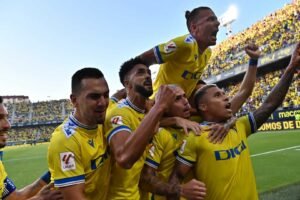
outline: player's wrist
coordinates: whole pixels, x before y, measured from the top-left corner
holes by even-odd
[[[249,66],[257,66],[258,64],[258,58],[254,58],[252,56],[249,60]]]

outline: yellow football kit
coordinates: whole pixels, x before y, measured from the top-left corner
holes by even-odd
[[[174,153],[182,144],[183,140],[187,137],[182,129],[168,128],[160,128],[158,132],[153,138],[151,148],[148,150],[146,159],[145,164],[155,169],[156,169],[157,175],[163,182],[168,182],[170,176],[172,172],[176,159]],[[151,200],[164,200],[167,198],[162,196],[154,194],[151,194]],[[189,134],[193,134],[192,132]]]
[[[5,188],[4,182],[5,178],[6,180],[7,174],[3,165],[2,161],[0,161],[0,192],[1,196],[0,194],[1,198]]]
[[[161,85],[166,84],[176,84],[180,86],[185,92],[188,98],[192,93],[197,83],[201,78],[201,76],[210,58],[211,54],[211,49],[207,48],[201,55],[198,50],[198,45],[195,39],[189,34],[176,38],[166,43],[161,44],[153,48],[157,63],[160,64],[159,70],[156,78],[153,85],[154,93],[153,98],[156,93]]]
[[[193,167],[195,178],[205,183],[207,190],[207,195],[205,199],[210,200],[233,200],[237,199],[250,200],[256,200],[258,197],[253,169],[250,157],[249,148],[247,141],[247,136],[256,131],[256,122],[251,112],[248,116],[241,117],[237,120],[235,126],[230,131],[221,144],[214,144],[210,142],[207,137],[209,132],[204,132],[199,136],[195,136],[194,134],[190,134],[184,142],[179,150],[177,150],[177,160],[184,164]]]
[[[144,155],[133,165],[131,169],[125,169],[119,166],[116,162],[112,164],[112,170],[109,190],[108,197],[109,200],[120,199],[129,199],[131,200],[136,199],[136,200],[140,199],[140,192],[138,186],[141,171],[145,162],[146,150]],[[129,99],[122,99],[118,104],[118,105],[111,110],[106,118],[105,123],[105,131],[108,144],[110,144],[110,140],[117,134],[121,131],[126,131],[134,135],[134,132],[140,124],[145,115],[144,110],[141,110],[131,103]]]
[[[85,183],[85,197],[90,200],[94,200],[99,199],[99,200],[106,199],[109,184],[110,168],[110,159],[108,159],[107,148],[106,141],[103,134],[102,126],[90,127],[82,124],[71,114],[69,118],[64,121],[61,125],[56,128],[52,135],[48,149],[48,164],[51,174],[51,178],[57,188],[70,186],[82,183]]]

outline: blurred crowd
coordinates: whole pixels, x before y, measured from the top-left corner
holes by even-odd
[[[251,96],[243,106],[240,112],[241,115],[251,111],[253,111],[259,107],[266,98],[272,89],[278,82],[284,70],[282,69],[283,70],[274,71],[266,74],[257,78],[257,80]],[[281,106],[281,110],[282,109],[293,107],[300,107],[300,83],[299,76],[295,78],[294,79],[288,93],[287,94],[285,99]],[[239,84],[232,84],[223,89],[227,92],[229,92],[230,96],[232,96],[237,92],[239,88],[241,83],[237,83]]]
[[[230,70],[236,66],[244,64],[248,62],[248,58],[244,52],[244,46],[250,42],[254,42],[261,47],[262,52],[262,56],[276,51],[277,50],[291,45],[300,40],[300,9],[299,5],[293,4],[289,4],[266,17],[245,30],[233,36],[222,42],[215,47],[207,69],[204,74],[204,79],[224,72]],[[13,127],[10,134],[9,142],[31,143],[34,141],[48,141],[55,127],[65,119],[72,111],[72,107],[69,100],[63,99],[61,100],[55,100],[32,103],[28,102],[13,103],[5,104],[9,114],[9,119]],[[240,112],[242,114],[253,110],[259,107],[274,86],[279,80],[283,70],[278,70],[258,77],[252,95],[243,106]],[[297,77],[292,84],[286,98],[281,107],[282,109],[290,107],[300,107],[300,81]],[[231,95],[236,93],[241,83],[228,85],[225,89]]]
[[[293,44],[300,40],[300,6],[296,4],[287,4],[281,9],[280,9],[266,17],[263,20],[259,21],[243,31],[225,40],[216,46],[213,50],[212,56],[207,67],[203,76],[205,80],[205,78],[222,73],[231,69],[237,66],[244,64],[248,62],[248,57],[244,52],[244,48],[248,43],[253,42],[259,46],[260,46],[262,52],[262,56],[270,53]]]
[[[28,125],[35,124],[53,123],[60,122],[71,112],[72,108],[71,104],[69,100],[64,99],[62,100],[55,100],[39,102],[36,103],[24,102],[8,104],[5,104],[8,110],[9,114],[9,119],[12,125],[12,126],[20,124]]]

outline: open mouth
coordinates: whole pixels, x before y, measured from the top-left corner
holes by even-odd
[[[215,40],[216,42],[217,38],[217,34],[219,30],[218,29],[214,31],[213,31],[211,35],[214,41]]]
[[[145,81],[144,84],[146,86],[152,86],[152,82],[150,81]]]
[[[225,107],[228,111],[229,108],[231,111],[231,103],[227,103],[225,106]]]

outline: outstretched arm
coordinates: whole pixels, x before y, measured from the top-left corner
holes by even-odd
[[[249,55],[250,59],[249,65],[240,87],[237,93],[235,94],[231,100],[231,107],[233,114],[237,113],[244,103],[251,95],[252,92],[255,85],[257,68],[257,62],[259,57],[261,53],[259,50],[258,46],[257,46],[253,44],[250,44],[246,46],[245,50],[248,55]]]
[[[278,84],[273,88],[271,92],[263,103],[253,114],[256,121],[256,125],[258,129],[268,118],[275,110],[277,107],[281,105],[285,97],[291,83],[294,75],[297,70],[297,67],[299,70],[300,64],[300,43],[298,43],[291,57],[290,63],[289,64],[281,78]]]

